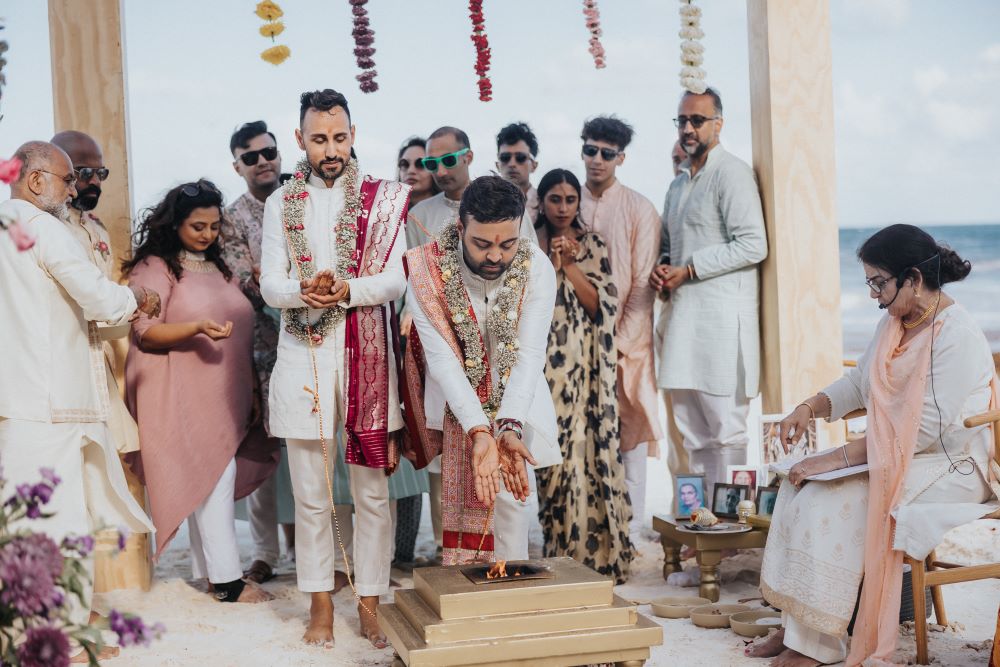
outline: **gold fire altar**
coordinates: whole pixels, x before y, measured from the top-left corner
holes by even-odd
[[[614,595],[612,581],[568,557],[537,560],[507,562],[507,578],[486,580],[482,565],[419,568],[414,571],[414,589],[396,590],[393,603],[381,604],[378,609],[379,622],[403,664],[412,667],[512,667],[516,666],[561,667],[611,662],[624,667],[639,667],[650,655],[650,646],[662,644],[662,627],[637,612],[635,606]]]

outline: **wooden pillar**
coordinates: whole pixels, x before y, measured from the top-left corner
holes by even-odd
[[[842,374],[842,347],[838,227],[835,208],[834,122],[829,7],[828,0],[748,0],[749,62],[754,167],[761,192],[769,244],[769,256],[762,266],[762,376],[763,410],[768,413],[785,412]],[[829,429],[835,443],[843,439],[843,426]]]
[[[96,213],[108,229],[117,265],[131,252],[131,226],[132,208],[128,151],[128,135],[122,0],[48,0],[55,131],[76,130],[89,134],[102,146],[105,164],[110,170],[110,178],[103,183],[103,193]],[[151,579],[148,535],[139,535],[129,538],[125,551],[115,558],[112,537],[99,536],[95,567],[95,592],[123,588],[149,588]],[[126,467],[130,490],[143,507],[145,495],[144,489]],[[121,386],[127,340],[116,341],[117,369]]]

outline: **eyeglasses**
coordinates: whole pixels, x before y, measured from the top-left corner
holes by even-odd
[[[523,164],[533,159],[529,154],[522,152],[503,152],[498,154],[498,161],[504,164],[509,163],[513,158],[517,164]]]
[[[196,197],[203,192],[207,192],[217,194],[221,194],[217,187],[211,182],[205,179],[200,179],[199,181],[185,184],[180,188],[181,193],[188,197]]]
[[[700,129],[708,120],[715,120],[719,118],[718,116],[708,117],[700,115],[686,116],[682,115],[672,120],[677,128],[682,129],[689,123],[691,124],[694,129]]]
[[[67,185],[71,185],[75,184],[76,180],[76,175],[72,172],[66,176],[62,176],[54,172],[42,169],[36,169],[36,171],[44,173],[55,176],[61,180]]]
[[[879,276],[874,276],[876,277],[866,279],[865,282],[870,289],[877,294],[880,294],[885,287],[894,276],[890,276],[886,278]]]
[[[583,155],[589,157],[595,157],[599,151],[604,161],[612,161],[624,152],[608,148],[599,147],[591,144],[584,144],[582,151]]]
[[[418,167],[425,169],[432,172],[437,171],[439,163],[447,169],[453,169],[458,163],[458,158],[469,152],[470,148],[463,148],[461,150],[436,157],[426,157],[417,159],[416,163]]]
[[[256,165],[259,159],[259,156],[263,156],[266,161],[272,161],[278,157],[278,151],[277,147],[272,146],[270,147],[266,147],[259,150],[252,151],[248,151],[240,155],[240,160],[247,166],[252,166]]]
[[[109,169],[105,167],[97,168],[83,167],[85,168],[74,169],[77,179],[84,181],[89,181],[96,175],[100,181],[105,181],[108,177],[110,173]]]

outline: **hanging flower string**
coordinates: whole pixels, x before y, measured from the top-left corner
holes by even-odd
[[[264,0],[256,4],[255,14],[266,23],[260,27],[259,31],[261,35],[274,41],[275,37],[283,32],[285,28],[283,22],[276,20],[283,16],[283,10],[271,0]],[[291,54],[290,49],[284,45],[276,45],[267,49],[260,54],[262,59],[274,65],[278,65],[285,61]]]
[[[354,17],[354,27],[352,33],[355,43],[354,55],[356,56],[358,67],[363,71],[355,77],[359,82],[361,91],[365,93],[371,93],[378,90],[378,84],[375,80],[377,73],[373,56],[376,50],[373,46],[374,40],[374,32],[370,27],[370,23],[365,6],[369,0],[349,0]]]
[[[487,36],[485,30],[485,22],[482,5],[482,0],[470,0],[469,5],[470,17],[472,21],[472,31],[471,40],[475,44],[477,55],[475,69],[478,76],[479,100],[486,102],[492,100],[492,85],[488,75],[490,65],[491,53]]]
[[[600,25],[600,13],[598,9],[596,0],[583,0],[583,13],[586,18],[586,26],[591,36],[589,42],[589,51],[593,57],[596,69],[601,69],[605,67],[605,51],[600,39],[602,32]]]
[[[703,62],[704,46],[698,41],[704,37],[704,32],[700,27],[701,9],[693,4],[691,0],[680,0],[681,4],[680,9],[681,28],[679,34],[682,41],[680,45],[682,67],[679,74],[681,87],[697,94],[705,93],[706,88],[705,80],[706,72],[700,66]]]

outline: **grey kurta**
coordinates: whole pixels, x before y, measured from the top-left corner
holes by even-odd
[[[768,250],[760,199],[753,173],[749,165],[717,146],[710,151],[704,167],[692,178],[686,161],[668,190],[662,218],[661,263],[667,258],[673,266],[693,265],[698,279],[685,283],[672,292],[662,311],[665,326],[658,377],[658,386],[669,389],[690,389],[721,396],[736,395],[738,391],[750,399],[758,393],[760,350],[758,283],[757,265],[767,256]]]

